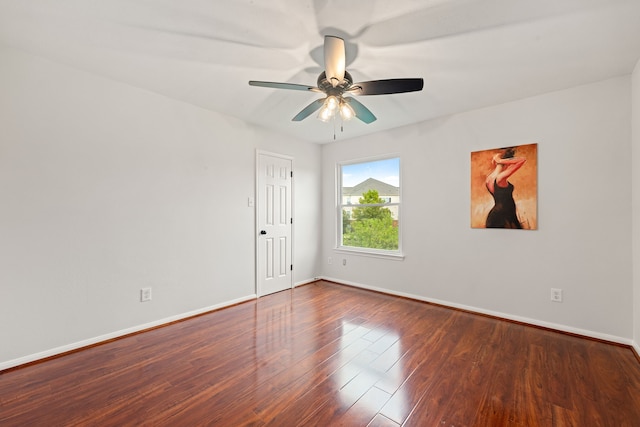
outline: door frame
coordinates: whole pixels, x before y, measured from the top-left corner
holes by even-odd
[[[263,296],[260,284],[259,269],[259,246],[260,238],[259,229],[260,229],[258,212],[260,207],[258,193],[259,189],[259,159],[260,155],[265,155],[291,161],[291,170],[293,173],[295,162],[293,156],[273,152],[259,149],[256,149],[255,156],[254,177],[255,175],[254,201],[254,258],[255,280],[255,290],[257,298]],[[291,219],[295,218],[295,198],[294,194],[295,180],[295,172],[291,178]],[[291,266],[294,262],[295,220],[290,224],[291,228]],[[294,271],[291,269],[290,284],[289,289],[294,289]]]

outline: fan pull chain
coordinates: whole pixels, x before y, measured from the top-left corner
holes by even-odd
[[[335,117],[334,115],[333,122],[333,138],[335,142],[336,139],[336,122]]]

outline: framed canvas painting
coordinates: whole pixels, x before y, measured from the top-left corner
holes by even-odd
[[[491,228],[522,229],[537,230],[537,143],[530,144],[479,151],[471,153],[471,228]]]

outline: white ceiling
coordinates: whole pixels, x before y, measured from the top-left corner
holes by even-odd
[[[334,126],[311,117],[299,123],[290,120],[319,94],[248,86],[248,79],[315,85],[321,68],[323,35],[329,34],[344,37],[347,48],[347,69],[356,81],[411,77],[424,77],[425,85],[423,92],[358,97],[379,119],[368,125],[356,120],[345,123],[343,134],[337,125],[337,139],[345,139],[438,117],[631,73],[640,55],[640,0],[180,0],[0,0],[0,42],[65,64],[306,140],[323,143],[333,140]]]

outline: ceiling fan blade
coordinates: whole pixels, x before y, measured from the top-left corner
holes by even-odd
[[[321,108],[325,100],[324,98],[320,99],[314,101],[297,114],[291,121],[300,121],[306,118]]]
[[[391,94],[418,91],[422,91],[424,83],[422,78],[405,78],[403,79],[391,79],[370,81],[355,83],[348,89],[348,92],[357,95],[372,95]]]
[[[371,123],[377,119],[373,113],[366,107],[361,103],[354,98],[350,97],[343,97],[343,100],[351,106],[355,113],[355,116],[362,121],[367,124]]]
[[[323,92],[319,88],[312,86],[298,84],[288,83],[269,82],[263,81],[249,81],[249,85],[254,86],[282,89],[296,90],[316,92]]]
[[[324,57],[326,78],[334,87],[338,84],[343,81],[345,73],[345,65],[346,61],[345,44],[343,39],[335,36],[325,36],[324,43]]]

